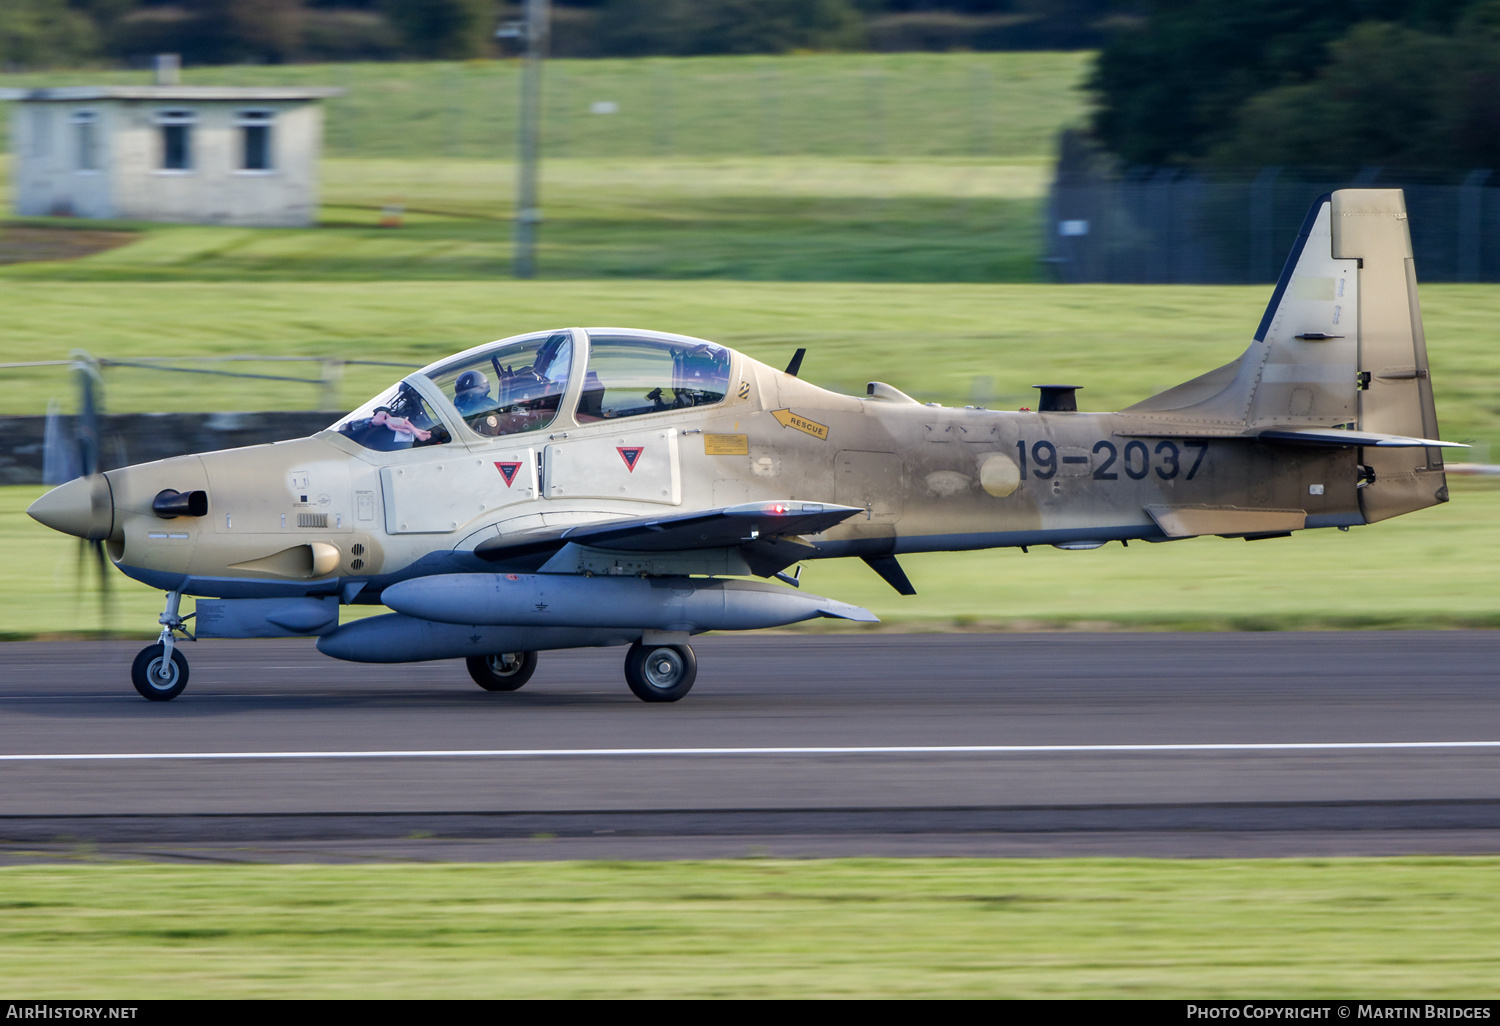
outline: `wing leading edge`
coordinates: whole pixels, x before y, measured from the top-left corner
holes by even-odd
[[[474,555],[487,562],[520,569],[540,567],[567,545],[624,553],[659,554],[718,549],[736,549],[756,575],[770,576],[811,553],[811,547],[798,536],[820,533],[865,510],[857,507],[789,500],[753,503],[654,517],[626,519],[488,539],[475,547]]]

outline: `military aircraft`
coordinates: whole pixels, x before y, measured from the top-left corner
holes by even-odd
[[[190,674],[177,637],[198,638],[317,636],[319,650],[339,660],[401,662],[462,657],[481,688],[511,692],[531,678],[540,650],[628,644],[624,676],[633,693],[649,703],[682,699],[697,677],[690,636],[704,631],[766,628],[818,617],[875,620],[865,609],[800,591],[792,566],[811,559],[859,557],[903,595],[914,592],[897,559],[903,553],[1047,545],[1068,549],[1209,535],[1262,540],[1313,527],[1349,529],[1448,500],[1416,285],[1403,194],[1398,190],[1346,190],[1322,197],[1311,208],[1249,348],[1235,361],[1115,413],[1078,413],[1074,385],[1042,385],[1037,411],[1007,412],[919,403],[889,384],[870,382],[864,398],[832,393],[798,378],[802,351],[781,371],[702,338],[618,328],[560,329],[518,335],[461,353],[409,375],[324,431],[307,438],[89,473],[43,495],[28,510],[41,524],[95,542],[126,575],[167,593],[159,640],[136,656],[131,681],[146,699],[170,700],[182,692]],[[340,623],[340,606],[372,603],[394,612]],[[195,613],[182,615],[182,596],[196,596]]]

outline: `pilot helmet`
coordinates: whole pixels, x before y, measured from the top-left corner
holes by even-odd
[[[460,375],[456,383],[456,395],[463,395],[469,393],[487,393],[489,389],[489,384],[485,374],[476,370],[469,370]]]

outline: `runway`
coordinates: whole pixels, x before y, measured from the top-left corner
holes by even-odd
[[[1158,855],[1225,856],[1500,852],[1500,631],[1282,634],[978,634],[754,635],[698,638],[699,681],[676,705],[640,704],[623,685],[623,649],[544,653],[535,678],[520,692],[492,695],[471,684],[460,662],[371,667],[327,660],[306,641],[207,642],[187,646],[192,682],[176,702],[148,704],[129,687],[128,667],[138,643],[11,643],[0,648],[0,864],[66,857],[262,860],[665,858],[764,855]]]

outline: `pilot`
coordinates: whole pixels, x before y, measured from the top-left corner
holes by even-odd
[[[476,370],[469,370],[462,373],[456,381],[454,404],[459,414],[467,420],[490,412],[498,408],[499,404],[491,397],[489,381],[483,372]]]

